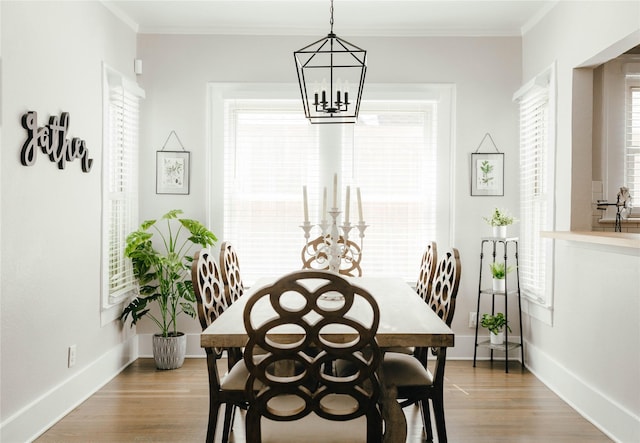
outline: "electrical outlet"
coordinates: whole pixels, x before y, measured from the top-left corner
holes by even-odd
[[[477,312],[469,312],[469,328],[475,328],[477,323]]]
[[[68,367],[70,368],[75,365],[76,361],[76,345],[71,345],[68,349]]]

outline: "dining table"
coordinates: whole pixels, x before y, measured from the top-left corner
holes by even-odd
[[[388,276],[364,276],[362,277],[345,277],[351,284],[361,287],[370,293],[379,305],[380,317],[376,337],[377,344],[383,351],[390,348],[425,347],[454,347],[454,333],[446,324],[415,291],[403,278]],[[275,277],[259,279],[247,290],[243,296],[234,303],[201,333],[201,347],[235,348],[244,347],[249,339],[244,326],[243,316],[246,303],[258,290],[276,281]],[[392,432],[384,436],[384,442],[404,442],[406,437],[406,419],[395,397],[395,387],[385,385],[383,373],[381,379],[383,386],[383,404],[387,405],[383,413],[385,420],[393,421]],[[291,328],[283,327],[275,329],[272,333],[278,334],[277,341],[290,340],[294,342],[301,338],[300,329],[293,326]],[[322,332],[332,341],[338,340],[344,335],[345,342],[350,339],[344,329],[325,327]]]

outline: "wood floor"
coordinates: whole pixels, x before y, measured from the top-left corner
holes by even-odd
[[[84,442],[205,442],[208,407],[208,387],[206,359],[187,359],[181,369],[169,371],[156,370],[152,359],[138,359],[113,380],[37,439],[37,443],[58,442],[65,443]],[[475,369],[470,361],[449,361],[446,368],[447,376],[445,404],[449,442],[507,443],[522,442],[608,442],[612,441],[577,413],[516,362],[510,363],[510,373],[505,375],[503,363],[479,362]],[[408,442],[424,442],[418,408],[405,408],[408,422]],[[234,442],[244,442],[242,414],[237,414],[233,434]]]

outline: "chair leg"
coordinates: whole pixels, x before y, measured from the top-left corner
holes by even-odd
[[[215,434],[218,417],[220,406],[220,402],[211,402],[209,409],[209,417],[208,426],[207,430],[206,443],[214,443],[215,438]]]
[[[245,417],[245,434],[247,443],[256,443],[261,441],[261,416],[253,412],[251,408],[248,408]]]
[[[433,442],[433,434],[431,422],[430,408],[428,399],[420,400],[420,405],[422,413],[423,424],[426,434],[427,442]]]
[[[439,395],[434,396],[433,401],[434,414],[435,418],[438,437],[439,443],[447,443],[447,435],[446,430],[444,409],[443,398],[442,393]]]
[[[228,443],[231,430],[233,424],[233,420],[235,408],[235,405],[226,402],[225,407],[225,411],[223,431],[222,439],[222,443]]]

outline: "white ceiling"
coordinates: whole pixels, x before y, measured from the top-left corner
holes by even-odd
[[[560,0],[358,0],[334,0],[334,32],[340,36],[350,35],[367,36],[519,36]],[[139,33],[202,34],[259,35],[326,35],[330,29],[330,0],[102,0],[104,4]]]

